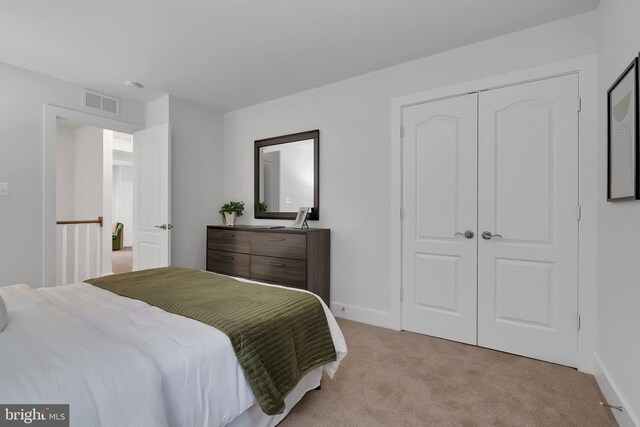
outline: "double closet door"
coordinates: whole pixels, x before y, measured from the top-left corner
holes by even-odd
[[[572,366],[577,366],[578,230],[578,78],[573,74],[415,105],[403,108],[403,285],[402,319],[403,329]]]

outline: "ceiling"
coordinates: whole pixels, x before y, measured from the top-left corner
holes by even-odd
[[[0,15],[0,61],[49,75],[115,96],[148,101],[167,92],[223,111],[228,111],[262,102],[468,44],[595,9],[597,0],[190,0],[2,0]],[[123,87],[124,80],[138,81],[146,85],[143,90]]]

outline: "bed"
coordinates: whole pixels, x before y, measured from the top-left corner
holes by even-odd
[[[136,299],[126,298],[87,283],[81,283],[57,287],[33,289],[26,285],[16,285],[0,288],[0,294],[8,306],[9,323],[0,336],[0,402],[4,404],[17,403],[71,403],[71,426],[199,426],[264,427],[276,425],[307,392],[318,387],[323,370],[332,378],[347,352],[344,338],[336,321],[324,303],[318,298],[325,313],[336,355],[336,360],[314,369],[303,377],[286,397],[286,407],[283,413],[267,416],[258,404],[228,337],[218,329],[189,318],[170,313]],[[249,283],[259,282],[237,279]]]

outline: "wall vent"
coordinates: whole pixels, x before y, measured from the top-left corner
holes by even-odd
[[[83,106],[86,108],[99,111],[113,115],[119,115],[119,100],[115,98],[100,94],[96,92],[85,89],[83,91]]]

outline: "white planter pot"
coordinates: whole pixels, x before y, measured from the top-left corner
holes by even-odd
[[[234,212],[232,213],[225,213],[225,224],[228,226],[233,226],[235,225],[236,213]]]

